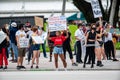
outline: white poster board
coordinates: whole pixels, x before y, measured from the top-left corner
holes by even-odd
[[[5,40],[6,36],[6,34],[2,31],[0,31],[0,44]]]
[[[67,26],[67,24],[66,17],[64,16],[52,16],[54,17],[49,17],[48,20],[48,24],[49,30],[50,32],[55,31],[57,31],[66,30]]]
[[[47,32],[42,32],[41,39],[42,37],[43,42],[45,42],[47,38]]]
[[[91,0],[91,4],[94,16],[94,18],[102,17],[102,13],[100,8],[98,0]]]
[[[28,48],[29,46],[29,39],[27,38],[20,38],[19,41],[20,48]]]
[[[44,40],[40,37],[42,36],[32,36],[33,42],[34,40],[36,44],[43,44],[44,42]]]

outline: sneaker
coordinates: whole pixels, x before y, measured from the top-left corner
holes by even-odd
[[[87,66],[84,64],[83,67],[84,68]]]
[[[37,69],[40,67],[36,66],[36,70]]]
[[[5,69],[3,70],[7,69],[7,67],[6,65],[3,69]]]
[[[0,66],[0,69],[3,69],[3,66]]]
[[[66,67],[65,69],[64,67],[64,71],[67,71]]]
[[[76,53],[72,54],[75,55],[76,55]]]
[[[19,66],[17,66],[17,70],[20,70],[22,68]]]
[[[52,60],[49,60],[49,62],[52,62]]]
[[[34,66],[31,66],[31,70],[33,67]]]
[[[15,60],[13,59],[9,60],[9,61],[13,62]]]
[[[110,58],[109,56],[108,60],[112,60],[111,56]]]
[[[78,66],[78,64],[76,63],[72,63],[72,66]]]
[[[19,66],[23,69],[25,69],[27,68],[23,66]]]
[[[114,61],[118,61],[120,60],[114,59],[112,60]]]
[[[44,58],[48,58],[46,55]]]

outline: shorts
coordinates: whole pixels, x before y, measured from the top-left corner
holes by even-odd
[[[23,48],[19,48],[18,51],[18,57],[25,57],[25,52],[26,54],[25,50],[27,49]]]
[[[35,50],[40,50],[40,44],[33,44],[32,47],[33,52]]]
[[[55,46],[53,50],[53,53],[56,54],[63,54],[63,48],[61,47],[57,47]]]

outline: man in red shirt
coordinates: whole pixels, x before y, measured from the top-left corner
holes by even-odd
[[[48,39],[54,42],[54,47],[53,51],[55,60],[55,66],[57,71],[58,69],[58,55],[59,55],[63,63],[65,69],[66,71],[67,64],[64,57],[62,45],[64,41],[68,38],[68,35],[67,30],[66,33],[67,35],[66,36],[62,36],[60,31],[56,31],[56,37],[49,37],[48,35]],[[49,34],[50,36],[50,33]]]

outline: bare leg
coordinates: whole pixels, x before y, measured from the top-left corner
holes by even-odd
[[[67,64],[64,57],[64,54],[61,54],[59,55],[63,63],[65,69],[67,66]]]
[[[58,68],[58,54],[54,54],[55,63],[55,67]]]
[[[40,50],[38,50],[36,56],[36,66],[40,65],[39,64],[39,62]]]

